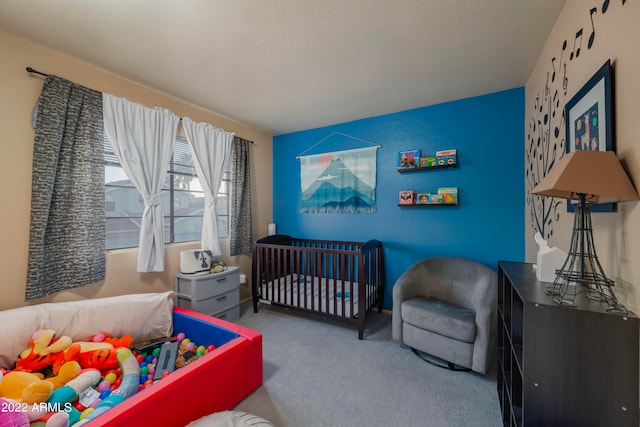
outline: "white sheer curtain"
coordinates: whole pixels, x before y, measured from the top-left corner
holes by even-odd
[[[160,108],[149,108],[109,94],[103,94],[103,114],[105,131],[113,149],[127,176],[144,199],[144,208],[141,223],[137,272],[164,271],[164,222],[160,192],[167,172],[180,119],[168,110]]]
[[[215,200],[216,195],[222,180],[224,171],[230,159],[234,134],[215,127],[207,123],[196,123],[186,117],[182,119],[183,127],[193,154],[193,159],[197,174],[205,195],[205,202],[201,243],[201,250],[211,250],[214,256],[221,255],[217,223]]]

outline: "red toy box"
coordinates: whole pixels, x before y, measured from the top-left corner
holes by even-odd
[[[262,384],[263,376],[262,353],[262,335],[252,330],[226,321],[178,307],[174,307],[173,318],[174,333],[183,332],[194,342],[215,344],[216,349],[138,393],[89,422],[85,426],[173,426],[180,427],[208,414],[231,409]]]

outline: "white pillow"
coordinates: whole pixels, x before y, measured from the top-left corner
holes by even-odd
[[[0,311],[0,366],[6,369],[12,366],[20,352],[29,346],[29,339],[33,333],[41,329],[53,329],[58,336],[67,335],[75,341],[83,341],[100,332],[107,333],[114,337],[120,337],[127,334],[131,334],[135,343],[166,336],[170,336],[173,332],[172,316],[175,292],[170,291],[161,293],[134,294],[86,300],[41,304]]]

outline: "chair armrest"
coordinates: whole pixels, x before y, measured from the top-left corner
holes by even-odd
[[[474,341],[474,349],[472,365],[472,369],[476,372],[485,373],[491,360],[493,343],[495,340],[495,319],[497,300],[497,275],[493,270],[488,275],[483,278],[483,283],[479,285],[477,289],[479,293],[476,296],[477,303],[476,312],[476,337]]]
[[[392,295],[393,299],[392,322],[392,338],[397,341],[402,341],[402,329],[401,306],[403,301],[425,295],[425,278],[427,273],[421,263],[415,263],[398,278],[393,287]]]

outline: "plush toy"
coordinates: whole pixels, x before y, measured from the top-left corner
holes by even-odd
[[[133,339],[132,335],[125,335],[119,338],[115,338],[105,333],[101,333],[91,337],[92,341],[86,342],[77,342],[70,345],[68,349],[64,351],[64,360],[75,360],[79,362],[81,367],[85,369],[90,368],[94,368],[99,370],[104,373],[109,370],[118,367],[118,361],[116,355],[118,348],[130,348],[132,344]]]
[[[63,411],[60,412],[48,412],[41,416],[35,419],[32,419],[33,415],[29,417],[33,421],[28,425],[31,427],[69,427],[69,417],[67,413]]]
[[[110,334],[102,332],[91,337],[91,342],[104,342],[112,345],[115,349],[122,347],[131,348],[133,342],[133,338],[131,334],[125,335],[119,338],[112,337]]]
[[[0,398],[0,406],[3,410],[0,411],[0,427],[68,427],[68,416],[65,412],[49,413],[45,413],[44,409],[37,406],[26,406],[22,403],[10,399]]]
[[[49,329],[38,331],[31,336],[30,346],[21,353],[16,362],[16,370],[31,372],[37,372],[52,367],[53,373],[57,375],[61,366],[66,362],[75,360],[80,363],[82,368],[94,368],[105,370],[117,367],[118,365],[115,355],[115,349],[122,347],[130,348],[132,344],[132,335],[126,335],[120,338],[115,338],[105,333],[98,334],[92,337],[92,341],[80,341],[74,342],[67,336],[56,338],[55,331]]]
[[[35,372],[40,371],[50,366],[54,366],[55,373],[64,362],[64,357],[63,352],[71,345],[72,341],[70,337],[66,336],[56,337],[56,332],[50,329],[36,331],[30,338],[28,347],[20,353],[16,362],[16,370],[31,372]]]
[[[86,390],[97,385],[101,378],[101,373],[96,369],[85,369],[77,377],[70,381],[62,387],[53,391],[46,403],[56,406],[63,407],[68,420],[68,425],[72,425],[80,420],[80,412],[70,404],[77,399],[80,394]]]
[[[21,371],[11,371],[5,373],[0,380],[0,397],[8,398],[20,402],[31,404],[39,402],[44,402],[50,395],[53,390],[53,384],[42,380],[42,376],[37,374]]]
[[[96,369],[84,369],[78,376],[61,387],[53,391],[47,401],[47,403],[62,405],[69,402],[72,402],[77,399],[79,394],[88,389],[97,385],[101,378],[101,373]]]
[[[20,410],[21,408],[15,405],[19,403],[15,401],[3,398],[0,398],[0,404],[3,409],[0,413],[0,427],[29,427],[30,420],[27,415],[24,411]]]
[[[55,331],[50,329],[45,330],[40,330],[35,332],[32,336],[30,342],[33,352],[40,355],[45,355],[60,352],[68,348],[72,341],[70,337],[66,336],[56,337]]]
[[[224,262],[220,261],[216,261],[212,263],[210,270],[210,272],[215,273],[217,273],[225,271],[229,268],[227,266]]]
[[[93,419],[132,396],[138,391],[140,372],[140,368],[137,360],[129,348],[120,348],[117,352],[117,358],[122,374],[122,381],[119,386],[115,390],[102,400],[93,408],[86,409],[79,417],[81,421],[73,426],[79,426]],[[78,413],[74,408],[69,412],[70,418],[70,422],[78,417]]]
[[[11,371],[4,374],[0,379],[0,397],[6,397],[30,405],[36,403],[45,402],[50,396],[54,390],[62,386],[80,374],[80,365],[76,362],[67,362],[61,368],[58,375],[54,377],[43,379],[42,374],[22,371]]]
[[[111,369],[118,367],[117,352],[110,344],[107,344],[109,347],[98,348],[91,350],[83,351],[84,346],[74,343],[65,353],[65,360],[76,360],[83,369],[92,368],[105,372]],[[95,343],[98,344],[105,344],[107,343]]]
[[[36,409],[34,409],[21,403],[11,399],[0,398],[0,418],[0,427],[30,427],[30,422],[42,417],[43,411]]]
[[[175,364],[176,368],[181,368],[196,360],[197,356],[196,352],[188,350],[180,349],[176,358]]]
[[[45,379],[43,380],[49,382],[54,386],[54,390],[59,388],[65,385],[70,381],[75,378],[80,374],[82,368],[78,362],[74,361],[69,361],[64,363],[58,371],[57,375]]]

